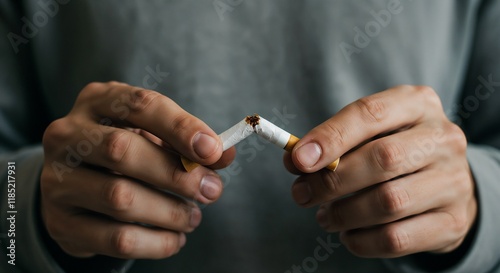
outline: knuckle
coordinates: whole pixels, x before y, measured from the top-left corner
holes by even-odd
[[[162,102],[165,97],[159,93],[155,91],[148,90],[142,89],[136,89],[131,91],[126,102],[127,105],[132,112],[141,112],[154,106],[154,104]]]
[[[459,168],[451,172],[449,176],[449,182],[451,186],[450,188],[455,198],[462,198],[465,196],[474,196],[474,184],[471,180],[470,174],[468,170],[463,168]]]
[[[72,127],[65,117],[54,121],[50,123],[43,134],[42,143],[44,147],[46,153],[61,147],[61,143],[67,142],[70,137],[72,133]]]
[[[439,109],[442,107],[440,98],[436,91],[431,87],[429,86],[415,86],[414,89],[417,94],[421,95],[426,103]]]
[[[113,251],[122,257],[130,257],[134,251],[136,246],[137,240],[137,233],[129,227],[121,227],[112,231],[111,237],[110,242],[111,240],[111,247]]]
[[[384,243],[382,245],[383,249],[381,250],[392,256],[400,256],[408,252],[410,248],[410,238],[408,234],[402,229],[395,226],[386,227],[383,231],[381,238]]]
[[[380,206],[384,214],[389,215],[397,215],[405,211],[410,205],[410,197],[408,193],[405,189],[399,187],[390,182],[386,182],[377,188],[377,195]]]
[[[199,182],[203,179],[198,172],[192,172],[186,173],[182,167],[176,167],[173,166],[165,168],[166,183],[171,190],[180,195],[190,200],[198,200],[198,195],[200,191],[201,183]],[[219,176],[215,173],[210,173],[217,177]]]
[[[325,139],[327,142],[329,147],[345,147],[346,145],[346,139],[347,141],[349,135],[349,131],[347,127],[343,126],[340,124],[333,124],[330,122],[326,122],[324,123],[326,131],[326,135]]]
[[[102,92],[105,87],[106,87],[106,83],[96,82],[90,82],[83,88],[78,96],[78,101],[87,101],[95,97],[96,93]]]
[[[451,218],[450,222],[451,230],[461,238],[465,237],[468,231],[470,223],[469,222],[467,215],[466,211],[458,213],[452,214],[450,213]]]
[[[106,85],[105,83],[99,82],[91,82],[87,84],[86,85],[82,90],[82,92],[92,91],[93,90],[100,89]]]
[[[453,251],[454,250],[455,250],[463,243],[464,239],[465,238],[461,238],[461,239],[455,241],[443,248],[436,250],[435,253],[442,254],[448,253]]]
[[[132,140],[132,136],[126,132],[121,130],[119,131],[114,131],[110,133],[107,137],[105,144],[104,150],[104,155],[107,161],[113,164],[118,164],[122,163],[129,149]]]
[[[60,184],[58,183],[54,183],[58,181],[51,167],[47,165],[47,161],[40,175],[40,190],[44,197],[49,197],[49,199],[52,195],[52,192],[56,186],[60,186]]]
[[[171,166],[173,167],[167,167],[165,170],[167,179],[167,183],[172,187],[176,189],[181,189],[185,190],[189,188],[191,188],[184,182],[190,180],[192,180],[188,178],[192,175],[192,172],[188,173],[186,173],[180,168],[182,167],[175,167]],[[188,175],[187,179],[184,179],[185,175]]]
[[[187,223],[187,217],[186,212],[183,208],[181,204],[179,204],[171,209],[169,212],[169,221],[171,221],[173,223]]]
[[[399,84],[401,85],[397,85],[393,88],[392,89],[400,91],[407,92],[414,90],[415,86],[414,86],[407,84]]]
[[[129,210],[132,206],[134,202],[134,191],[128,181],[117,179],[106,184],[103,191],[103,197],[105,202],[109,208],[115,211],[120,212],[125,212]]]
[[[106,84],[111,86],[116,85],[124,85],[124,83],[117,81],[110,81],[106,82]]]
[[[457,233],[461,236],[459,237],[465,237],[467,234],[469,227],[469,222],[465,214],[464,216],[457,217],[456,222],[455,220],[455,225]]]
[[[465,135],[461,128],[457,125],[451,122],[446,125],[445,126],[445,130],[447,133],[447,143],[449,143],[455,152],[460,154],[464,154],[466,153],[467,145],[467,140]]]
[[[456,159],[456,155],[450,155],[455,156],[455,160],[450,162],[447,168],[442,170],[445,178],[442,181],[447,189],[447,194],[449,198],[453,198],[452,201],[462,200],[462,201],[466,198],[471,198],[467,200],[475,200],[475,184],[468,165],[468,162],[465,157],[459,158],[461,159]]]
[[[68,229],[66,226],[66,222],[59,219],[53,215],[49,211],[45,210],[43,214],[44,222],[47,232],[52,239],[56,241],[63,241],[67,234]]]
[[[193,126],[194,122],[192,117],[188,114],[180,114],[173,119],[171,128],[173,133],[177,135],[178,134],[185,132],[191,127]]]
[[[387,115],[386,106],[382,99],[377,98],[373,97],[364,97],[358,100],[357,100],[355,104],[359,109],[364,118],[365,118],[370,122],[379,122],[383,120]]]
[[[406,151],[401,143],[384,141],[385,140],[379,140],[375,146],[373,150],[374,152],[373,156],[373,160],[375,163],[382,171],[391,172],[397,171],[403,163],[406,157]]]

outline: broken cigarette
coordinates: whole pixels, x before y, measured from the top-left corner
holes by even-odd
[[[297,137],[287,132],[259,115],[255,114],[255,115],[247,117],[219,135],[223,144],[223,151],[224,151],[235,145],[249,136],[254,133],[285,150],[291,152],[293,148],[300,139]],[[181,157],[181,161],[185,169],[189,172],[200,165],[184,157]],[[337,159],[325,168],[335,171],[339,163],[340,158]]]

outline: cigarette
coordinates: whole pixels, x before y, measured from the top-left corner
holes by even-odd
[[[225,151],[231,147],[235,145],[249,136],[254,133],[254,129],[252,125],[251,116],[248,116],[230,128],[219,135],[220,139],[222,140],[223,146],[223,151]]]
[[[289,152],[291,152],[296,144],[300,139],[297,137],[291,134],[255,113],[253,116],[248,116],[244,119],[219,135],[220,138],[223,144],[223,151],[224,151],[235,145],[249,136],[253,133],[255,133],[261,137],[281,148]],[[184,157],[181,157],[181,161],[185,169],[189,172],[200,165]],[[340,158],[337,159],[326,167],[334,172],[338,166]]]

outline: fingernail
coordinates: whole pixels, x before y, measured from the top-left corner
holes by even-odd
[[[220,180],[216,177],[212,175],[206,175],[201,181],[200,190],[201,194],[206,198],[210,200],[214,200],[219,196],[221,189],[221,184]]]
[[[179,244],[180,248],[184,247],[186,243],[186,237],[184,233],[181,233],[179,236]]]
[[[321,148],[317,143],[313,142],[306,144],[298,148],[296,152],[298,161],[300,162],[300,164],[307,168],[311,168],[312,167],[317,163],[321,156],[322,152]]]
[[[316,217],[316,219],[317,221],[320,226],[320,227],[325,228],[328,226],[327,216],[326,212],[327,213],[326,209],[322,207],[321,206],[317,212]]]
[[[296,183],[293,187],[292,192],[293,190],[293,196],[295,200],[298,204],[303,205],[307,203],[311,200],[312,196],[311,188],[310,187],[308,183],[304,182],[299,182],[301,183]]]
[[[194,137],[193,142],[193,148],[196,154],[201,158],[207,158],[216,152],[218,147],[218,141],[214,138],[206,134],[202,133],[199,133]]]
[[[189,223],[190,227],[195,228],[200,224],[202,216],[201,218],[201,212],[199,208],[193,208],[191,211],[191,213]]]

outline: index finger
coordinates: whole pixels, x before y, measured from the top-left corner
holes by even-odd
[[[439,98],[435,92],[429,87],[407,86],[399,86],[358,100],[344,108],[331,118],[313,129],[297,143],[292,152],[292,159],[295,166],[301,171],[307,173],[316,172],[361,143],[377,135],[388,132],[410,125],[418,124],[431,117],[436,116],[442,108]]]
[[[216,133],[202,121],[187,112],[169,98],[157,92],[123,84],[114,84],[94,83],[87,86],[82,92],[79,99],[79,103],[90,108],[92,114],[101,117],[106,117],[115,120],[119,120],[152,133],[172,145],[175,150],[192,160],[203,165],[210,165],[216,163],[222,154],[222,144]]]

